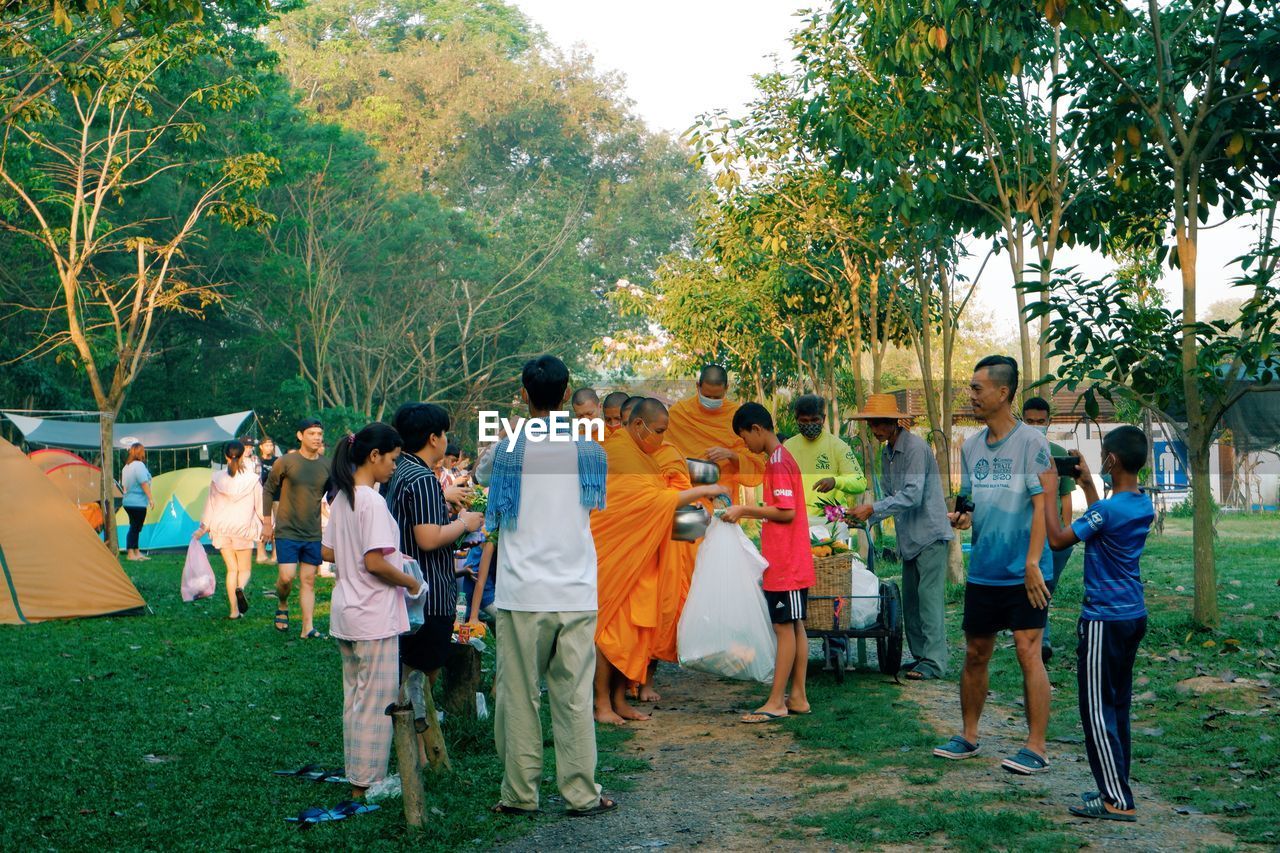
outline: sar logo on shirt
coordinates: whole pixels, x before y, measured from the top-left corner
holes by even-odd
[[[984,480],[988,477],[990,465],[987,459],[980,459],[976,464],[974,468],[974,478],[980,480]]]
[[[828,455],[824,452],[817,457],[815,463],[815,468],[819,470],[830,470],[830,461]]]

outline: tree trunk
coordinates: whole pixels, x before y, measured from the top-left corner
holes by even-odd
[[[1013,277],[1017,308],[1021,359],[1020,369],[1022,378],[1029,377],[1035,369],[1030,338],[1030,326],[1026,316],[1026,294],[1019,286],[1023,280],[1025,269],[1025,235],[1023,227],[1019,224],[1015,230],[1011,225],[1007,230],[1009,241],[1008,249]],[[1020,397],[1025,398],[1029,382],[1024,380],[1019,383]]]
[[[115,414],[102,411],[100,415],[100,458],[101,475],[100,494],[103,507],[105,543],[113,557],[118,555],[118,535],[115,516],[113,492],[114,478],[114,434]]]
[[[1197,624],[1206,627],[1215,627],[1219,621],[1216,581],[1213,505],[1210,471],[1210,456],[1207,444],[1193,436],[1194,446],[1189,448],[1193,510],[1194,600],[1194,619]]]

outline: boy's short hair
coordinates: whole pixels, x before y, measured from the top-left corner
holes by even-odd
[[[1147,462],[1148,454],[1148,439],[1141,429],[1131,425],[1124,425],[1111,430],[1103,439],[1102,448],[1104,454],[1111,453],[1115,455],[1122,469],[1128,473],[1137,474]]]
[[[818,415],[819,416],[825,415],[826,407],[826,401],[822,396],[815,394],[806,394],[797,398],[794,403],[794,412],[797,417]]]
[[[460,446],[456,443],[452,441],[449,441],[446,446],[445,456],[459,456],[461,452]]]
[[[522,384],[528,396],[529,402],[535,409],[549,411],[558,409],[564,401],[569,381],[569,372],[564,362],[552,355],[543,355],[526,362],[522,371]]]
[[[1034,396],[1027,399],[1024,403],[1022,409],[1023,415],[1028,411],[1043,411],[1047,413],[1051,413],[1051,408],[1049,402],[1043,398],[1038,396]]]
[[[413,454],[421,450],[432,436],[446,433],[451,425],[449,414],[444,408],[435,404],[418,402],[403,404],[395,413],[392,425],[403,441],[405,452]]]
[[[742,405],[735,411],[732,422],[732,428],[735,433],[749,432],[754,426],[760,426],[768,432],[774,432],[774,423],[771,415],[765,407],[758,403],[749,402]]]

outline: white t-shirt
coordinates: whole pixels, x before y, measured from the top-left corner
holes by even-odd
[[[517,528],[501,530],[498,541],[495,606],[504,610],[530,612],[597,611],[597,558],[590,527],[590,511],[581,505],[576,445],[570,442],[526,441]]]
[[[364,555],[371,551],[381,551],[390,564],[399,570],[403,564],[399,550],[399,532],[383,498],[372,487],[356,486],[354,510],[341,492],[333,501],[329,523],[322,534],[322,544],[335,552],[336,581],[331,601],[330,634],[336,638],[351,641],[386,639],[407,632],[409,625],[404,588],[388,584],[365,569]]]

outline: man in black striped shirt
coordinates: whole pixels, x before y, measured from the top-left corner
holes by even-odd
[[[403,664],[433,676],[446,663],[456,614],[458,591],[453,558],[453,544],[463,534],[479,530],[484,521],[481,513],[463,512],[451,522],[443,490],[433,470],[445,455],[450,417],[442,407],[427,403],[409,403],[400,407],[394,418],[394,426],[405,443],[386,491],[387,504],[400,530],[400,551],[420,563],[427,586],[423,626],[415,633],[401,639],[401,659]]]

